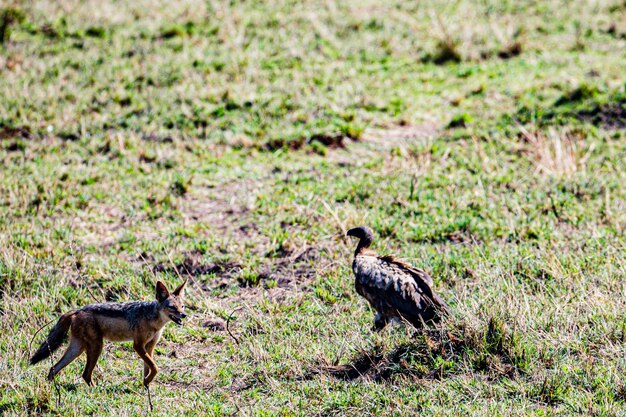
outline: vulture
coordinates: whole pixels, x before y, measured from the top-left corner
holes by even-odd
[[[352,267],[355,277],[355,285],[357,293],[364,297],[377,312],[374,321],[374,330],[378,331],[382,329],[392,320],[404,319],[417,328],[421,328],[425,324],[439,321],[442,315],[449,313],[448,305],[433,291],[433,280],[426,272],[402,261],[390,255],[379,256],[369,248],[373,239],[373,234],[371,229],[365,226],[360,226],[349,230],[346,235],[358,238],[359,242],[355,251]]]

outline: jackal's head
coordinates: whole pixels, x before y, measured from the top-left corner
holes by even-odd
[[[160,314],[163,316],[168,318],[178,325],[183,325],[182,320],[187,316],[184,312],[184,289],[187,283],[187,279],[182,284],[177,287],[174,291],[170,293],[165,285],[160,281],[157,282],[156,287],[156,298],[158,302]]]

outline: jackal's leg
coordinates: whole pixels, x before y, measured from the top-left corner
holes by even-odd
[[[144,344],[140,342],[135,341],[134,345],[134,349],[144,362],[144,364],[148,366],[149,370],[148,375],[144,377],[144,386],[147,387],[154,378],[158,372],[158,368],[151,357],[147,352]]]
[[[87,356],[87,360],[82,376],[83,378],[89,386],[93,386],[92,375],[94,369],[97,363],[99,357],[102,351],[104,341],[100,340],[91,344],[86,350]]]
[[[160,336],[160,333],[158,333],[145,345],[146,352],[152,359],[154,361],[153,353],[156,345],[159,340]],[[148,365],[144,361],[144,379],[148,376],[150,369]]]
[[[60,360],[51,368],[47,378],[50,381],[52,381],[56,375],[65,367],[83,353],[85,349],[82,342],[78,339],[72,336],[70,339],[70,343],[66,351]]]

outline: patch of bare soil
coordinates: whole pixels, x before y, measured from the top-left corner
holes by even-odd
[[[580,119],[599,127],[612,130],[622,129],[626,128],[626,103],[609,103],[607,104],[589,109],[582,110],[575,113],[575,116]]]
[[[145,264],[155,272],[172,274],[188,278],[195,287],[207,292],[226,289],[236,284],[240,287],[236,294],[230,294],[223,299],[229,303],[237,303],[263,296],[278,301],[292,295],[296,292],[306,291],[317,274],[317,266],[316,261],[321,260],[324,250],[309,247],[298,250],[281,252],[280,254],[265,254],[266,262],[253,272],[257,280],[251,281],[241,276],[242,266],[235,262],[206,262],[201,252],[195,251],[184,252],[182,261],[175,263],[170,261],[158,262],[150,255],[144,253],[138,257],[137,262]],[[205,327],[220,327],[220,325],[209,321]],[[209,275],[214,275],[213,279],[204,279]]]
[[[0,127],[0,140],[18,138],[29,139],[33,137],[31,130],[27,127],[21,126],[23,127],[10,127],[4,126],[6,127]]]
[[[316,275],[316,269],[313,262],[320,260],[324,251],[312,247],[308,247],[301,250],[282,253],[280,257],[266,263],[259,271],[259,278],[262,280],[276,280],[276,284],[278,288],[293,288],[297,285],[302,288],[312,281]]]
[[[341,134],[330,135],[326,134],[319,134],[317,135],[313,135],[308,141],[309,143],[318,142],[322,144],[331,149],[342,148],[346,147],[345,140],[352,140],[356,141],[360,139],[357,137]]]
[[[207,292],[212,292],[215,290],[225,289],[232,285],[243,267],[235,262],[207,262],[203,261],[201,252],[195,251],[189,251],[184,253],[182,261],[175,263],[170,261],[160,262],[156,262],[152,256],[148,254],[142,254],[136,261],[146,264],[153,272],[164,273],[183,277],[188,279],[195,287]],[[203,278],[210,275],[214,275],[215,279],[207,280]]]
[[[195,196],[186,196],[181,203],[181,212],[184,219],[188,221],[207,223],[211,228],[220,229],[230,228],[235,224],[240,223],[232,221],[239,219],[241,215],[245,214],[248,210],[245,206],[241,206],[238,202],[213,199],[200,198]]]
[[[81,229],[85,232],[81,239],[81,243],[85,245],[95,245],[101,247],[107,247],[113,245],[118,242],[125,229],[131,226],[135,222],[137,222],[141,219],[133,218],[129,218],[119,207],[104,204],[100,205],[94,205],[90,207],[94,213],[98,213],[99,221],[95,221],[92,216],[86,215],[86,217],[70,219],[73,223],[74,227]]]
[[[330,160],[336,162],[341,166],[349,166],[353,164],[360,158],[365,158],[377,155],[390,155],[393,150],[397,150],[401,153],[405,153],[413,145],[424,142],[430,138],[434,137],[440,132],[440,127],[434,122],[427,122],[419,124],[402,123],[366,129],[358,142],[356,142],[337,152],[329,153],[327,157]]]
[[[297,150],[302,149],[305,145],[317,142],[322,144],[330,149],[346,148],[347,141],[359,141],[361,137],[345,133],[329,133],[327,134],[316,134],[309,137],[300,137],[296,139],[277,139],[267,142],[263,148],[263,150],[274,151],[284,148],[292,150]]]
[[[0,140],[8,140],[12,139],[5,147],[6,151],[13,152],[23,150],[25,146],[21,141],[23,139],[29,139],[33,138],[33,135],[28,127],[4,127],[0,126]]]
[[[176,264],[170,263],[156,263],[153,267],[153,272],[158,272],[189,277],[198,277],[198,276],[214,274],[231,275],[241,270],[241,265],[233,262],[202,263],[200,253],[196,251],[191,251],[186,254],[182,262]],[[149,256],[145,255],[144,258]]]
[[[437,124],[433,122],[426,122],[418,124],[403,123],[382,128],[377,128],[367,129],[362,137],[363,141],[381,146],[388,149],[396,147],[405,147],[418,141],[427,139],[437,135],[439,128]]]
[[[174,380],[165,380],[160,382],[160,384],[165,386],[174,388],[178,389],[182,388],[189,389],[194,389],[206,392],[211,391],[215,389],[217,384],[213,383],[213,384],[195,381],[191,382],[178,381]]]
[[[212,331],[225,331],[226,329],[227,322],[224,320],[220,318],[213,318],[211,319],[205,320],[202,324],[203,327],[208,329]]]
[[[185,222],[201,222],[207,224],[210,228],[228,233],[236,234],[240,231],[244,233],[253,232],[254,227],[243,227],[242,224],[252,224],[246,221],[247,217],[254,206],[257,190],[262,189],[262,179],[255,180],[245,180],[227,181],[222,184],[208,188],[192,185],[180,201],[179,209]]]

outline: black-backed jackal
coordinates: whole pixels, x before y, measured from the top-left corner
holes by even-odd
[[[170,293],[162,281],[156,283],[156,300],[149,302],[136,302],[91,304],[79,309],[63,314],[44,342],[30,359],[30,364],[35,364],[48,357],[61,346],[67,334],[71,329],[70,343],[62,358],[50,369],[48,380],[53,380],[55,375],[84,352],[88,355],[82,376],[89,386],[93,386],[92,373],[103,348],[103,338],[114,342],[133,341],[134,349],[144,362],[144,386],[148,386],[158,372],[158,368],[153,359],[154,348],[160,337],[164,326],[170,321],[180,325],[185,317],[183,300],[186,281]]]

